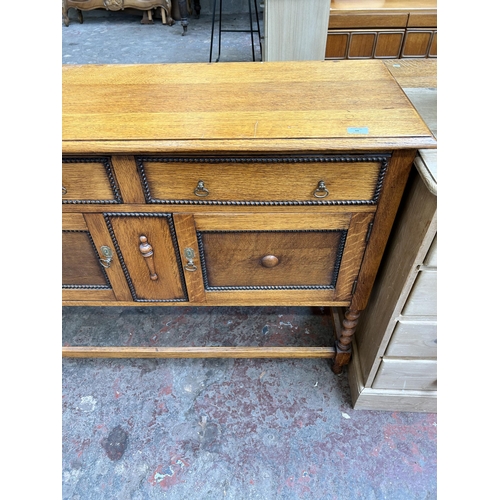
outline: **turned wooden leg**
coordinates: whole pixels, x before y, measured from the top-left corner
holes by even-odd
[[[351,357],[351,345],[360,314],[360,312],[356,310],[347,309],[344,315],[344,318],[342,322],[342,328],[339,336],[336,342],[336,354],[332,369],[335,374],[341,374],[343,366],[347,365]]]

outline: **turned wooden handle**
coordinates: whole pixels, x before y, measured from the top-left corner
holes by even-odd
[[[141,235],[139,239],[141,243],[139,249],[147,264],[149,271],[150,275],[150,279],[154,281],[158,279],[158,275],[156,274],[153,256],[154,252],[152,246],[148,243],[147,236]]]

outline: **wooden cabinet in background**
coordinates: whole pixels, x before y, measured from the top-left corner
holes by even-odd
[[[437,57],[437,5],[435,0],[390,0],[375,2],[368,0],[353,1],[345,0],[331,0],[325,59],[367,59],[420,58]]]

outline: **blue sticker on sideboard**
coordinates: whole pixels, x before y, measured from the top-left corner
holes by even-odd
[[[349,134],[368,134],[369,132],[369,131],[368,127],[349,127],[348,126],[347,131]]]

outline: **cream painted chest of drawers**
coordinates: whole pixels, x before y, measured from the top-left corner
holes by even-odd
[[[63,67],[63,306],[109,305],[162,306],[181,305],[290,305],[346,307],[346,319],[329,346],[313,348],[172,348],[63,348],[64,356],[138,356],[331,357],[336,374],[350,360],[352,339],[360,313],[365,308],[416,151],[420,148],[435,148],[436,140],[384,65],[378,61],[357,62],[307,61],[290,62]]]
[[[355,343],[353,359],[349,367],[349,378],[354,409],[437,412],[437,168],[437,150],[424,150],[417,154],[399,210],[369,302],[360,321]],[[422,71],[429,72],[426,77],[428,88],[409,87],[404,89],[437,137],[436,104],[436,88],[432,88],[432,68],[415,68],[412,79],[411,65],[406,68],[397,64],[394,73],[401,73],[406,85],[411,85],[422,76]]]

